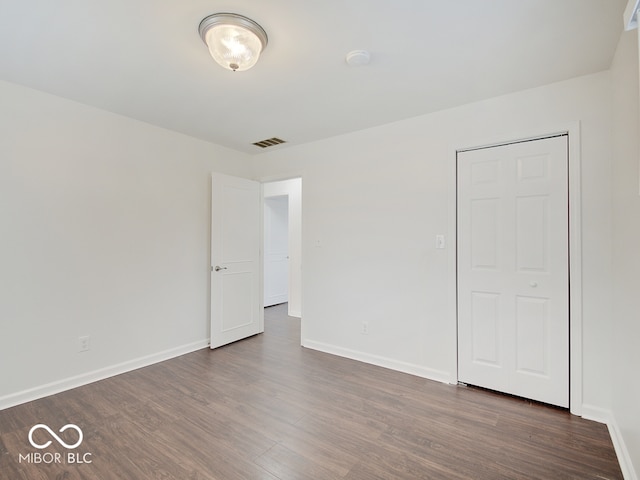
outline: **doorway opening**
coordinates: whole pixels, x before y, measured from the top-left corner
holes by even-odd
[[[290,179],[263,183],[263,202],[264,206],[263,219],[263,272],[263,295],[265,307],[287,303],[287,312],[289,316],[301,318],[301,178]]]
[[[301,178],[266,183],[213,172],[211,178],[211,224],[210,345],[212,349],[264,332],[264,296],[265,270],[263,250],[265,238],[263,224],[265,203],[277,211],[275,223],[287,224],[286,233],[278,233],[286,238],[284,254],[287,265],[286,296],[274,301],[287,308],[289,317],[301,318]],[[269,285],[267,292],[275,289]]]

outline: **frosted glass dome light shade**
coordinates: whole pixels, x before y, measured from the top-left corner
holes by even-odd
[[[262,51],[266,47],[268,40],[267,35],[263,28],[252,20],[241,15],[226,13],[217,13],[209,16],[202,20],[199,27],[199,32],[202,39],[208,47],[211,55],[218,64],[227,69],[234,71],[244,71],[254,66],[257,62]]]

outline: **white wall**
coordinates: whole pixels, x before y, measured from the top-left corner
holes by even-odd
[[[640,275],[640,187],[638,183],[640,158],[639,139],[640,134],[637,31],[622,34],[612,67],[613,93],[613,132],[614,146],[613,191],[613,313],[608,318],[613,324],[614,345],[613,356],[613,416],[623,444],[629,457],[627,478],[638,478],[640,471],[640,385],[638,381],[640,362]]]
[[[434,235],[450,232],[452,213],[448,209],[455,184],[451,172],[454,149],[537,134],[580,121],[582,143],[583,309],[583,403],[607,409],[611,407],[611,232],[611,84],[609,71],[538,88],[309,144],[265,153],[254,161],[259,177],[302,173],[304,179],[303,264],[303,344],[312,347],[446,381],[455,376],[455,314],[452,310],[450,289],[455,273],[449,250],[435,250]],[[369,334],[361,334],[362,321],[369,323]],[[452,248],[454,239],[448,238],[448,248]]]
[[[263,196],[265,197],[286,195],[288,199],[288,219],[289,233],[288,237],[289,257],[289,290],[288,313],[290,316],[301,317],[302,305],[302,296],[301,289],[302,281],[301,277],[302,273],[302,247],[301,243],[302,233],[302,178],[291,178],[291,179],[276,181],[270,181],[263,184]]]
[[[206,345],[208,338],[209,273],[210,171],[215,171],[249,177],[247,156],[156,127],[16,85],[0,82],[0,265],[0,408],[113,372]],[[90,335],[90,352],[78,353],[78,336]]]

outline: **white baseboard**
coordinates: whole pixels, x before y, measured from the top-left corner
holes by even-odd
[[[265,308],[277,305],[280,305],[288,302],[288,294],[284,293],[286,294],[276,295],[264,298],[264,306]]]
[[[612,412],[606,409],[589,405],[583,405],[582,410],[582,417],[586,419],[596,421],[607,425],[612,442],[625,480],[639,480],[632,463],[631,458],[615,418]]]
[[[384,357],[322,343],[306,340],[302,340],[303,347],[335,355],[394,370],[447,384],[450,383],[451,376],[449,372],[440,371],[405,362],[398,361]]]
[[[205,348],[209,345],[210,340],[206,339],[177,347],[110,366],[36,387],[0,397],[0,410],[45,397],[124,373],[157,363]]]
[[[606,424],[608,425],[612,417],[612,412],[606,409],[586,404],[582,404],[582,417],[588,420],[597,421],[595,422]]]

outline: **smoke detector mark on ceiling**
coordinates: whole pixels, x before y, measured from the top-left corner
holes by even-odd
[[[267,139],[253,143],[253,145],[257,146],[261,148],[265,148],[277,145],[284,143],[286,143],[287,142],[283,140],[276,137],[271,137],[273,138]]]

